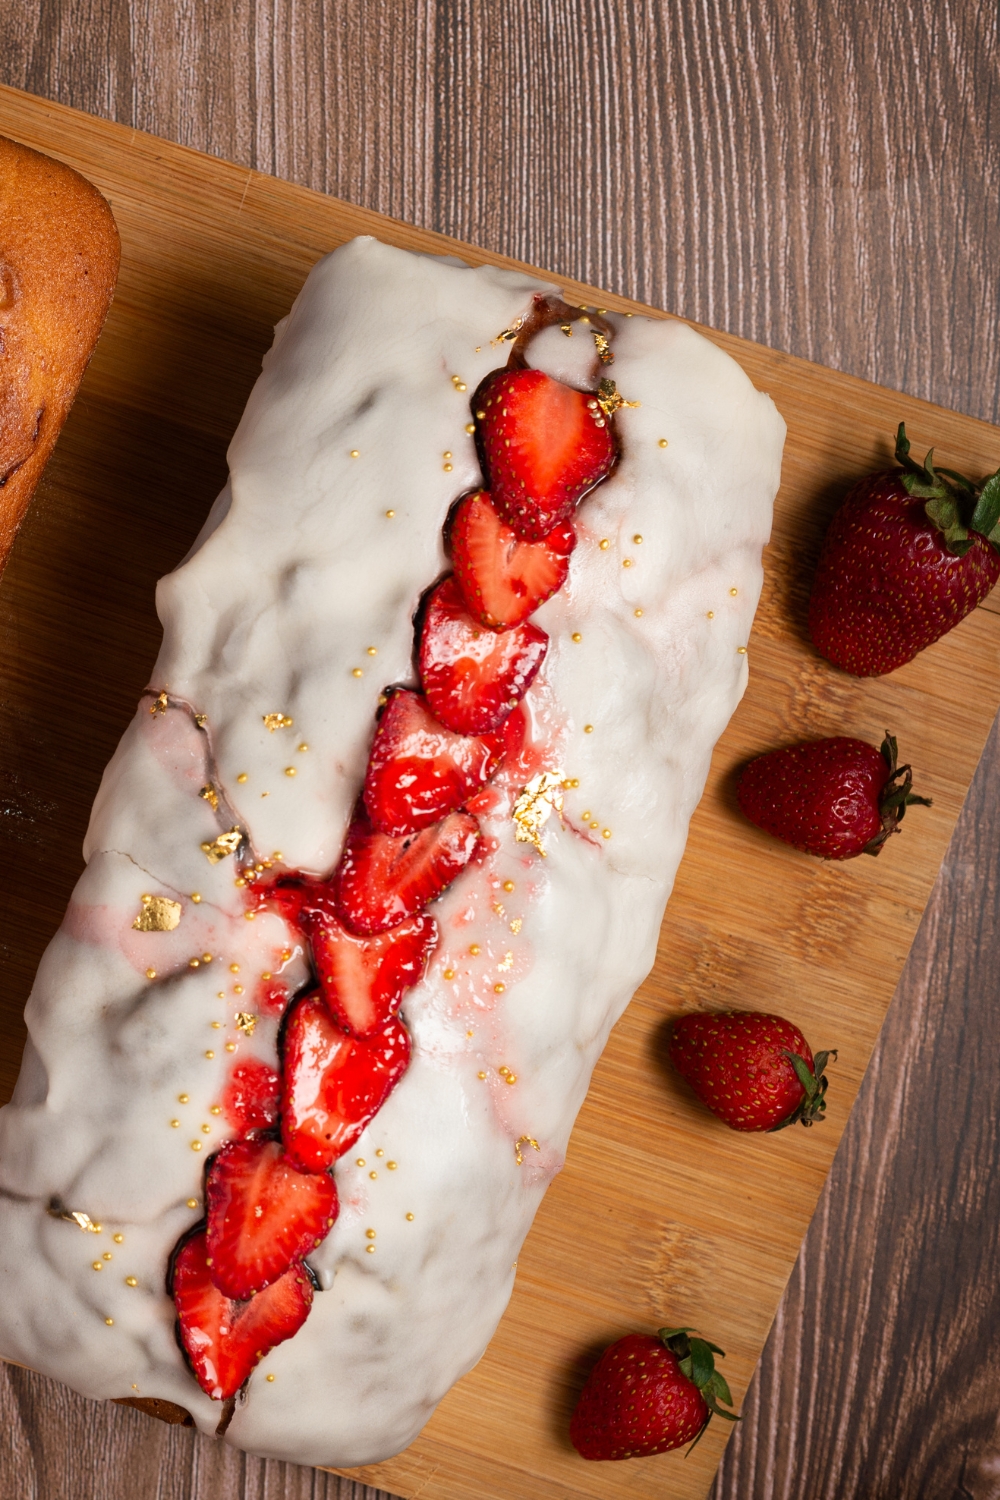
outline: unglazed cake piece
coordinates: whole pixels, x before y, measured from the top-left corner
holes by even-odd
[[[456,497],[482,485],[468,397],[507,356],[497,338],[555,290],[516,273],[464,267],[358,239],[317,264],[275,340],[230,450],[230,479],[189,557],[158,588],[164,643],[146,695],[103,779],[86,842],[87,867],[28,1001],[29,1040],[15,1096],[0,1118],[0,1352],[98,1397],[153,1396],[185,1407],[205,1433],[220,1426],[220,1404],[199,1387],[179,1350],[166,1280],[171,1253],[204,1215],[204,1157],[238,1133],[233,1068],[278,1069],[279,1019],[290,998],[313,983],[302,930],[265,893],[282,870],[327,877],[340,859],[386,685],[414,682],[414,615],[426,590],[449,569],[441,533]],[[425,976],[402,1002],[413,1055],[363,1134],[334,1165],[340,1217],[306,1260],[318,1287],[302,1327],[265,1357],[226,1416],[225,1439],[254,1453],[344,1468],[394,1455],[413,1439],[449,1386],[479,1359],[511,1294],[516,1256],[547,1184],[561,1166],[573,1122],[609,1030],[652,965],[661,918],[715,745],[747,683],[746,649],[778,481],[784,426],[772,404],[718,348],[679,322],[607,317],[618,393],[630,404],[613,412],[619,463],[576,509],[577,542],[565,585],[532,616],[549,646],[521,706],[523,739],[472,803],[481,835],[474,857],[428,911],[439,933]],[[549,326],[526,346],[527,363],[586,390],[603,376],[588,329],[578,323],[571,338]],[[547,822],[539,829],[521,793],[545,775]]]

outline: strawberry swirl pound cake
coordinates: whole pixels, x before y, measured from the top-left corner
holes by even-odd
[[[714,746],[747,685],[747,646],[779,475],[784,423],[729,356],[683,324],[569,307],[555,289],[515,272],[469,267],[358,238],[317,264],[277,334],[230,450],[230,477],[186,560],[158,586],[164,644],[137,712],[104,776],[85,843],[86,867],[28,1001],[29,1039],[14,1099],[0,1114],[0,1352],[96,1397],[156,1397],[185,1407],[200,1429],[257,1454],[344,1468],[388,1458],[413,1440],[446,1390],[481,1357],[511,1294],[518,1251],[566,1143],[609,1030],[652,965],[662,916]]]

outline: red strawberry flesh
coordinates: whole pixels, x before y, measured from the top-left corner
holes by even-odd
[[[803,1100],[806,1092],[785,1052],[800,1056],[811,1072],[814,1067],[813,1055],[800,1029],[778,1015],[753,1012],[693,1013],[681,1017],[674,1025],[670,1045],[670,1060],[705,1105],[731,1128],[743,1132],[772,1130],[795,1114]]]
[[[389,835],[405,835],[429,826],[460,806],[486,781],[498,762],[490,747],[477,737],[457,733],[444,727],[431,711],[423,694],[401,689],[391,695],[379,721],[369,758],[364,785],[364,802],[373,827]]]
[[[616,1460],[665,1453],[695,1440],[709,1418],[709,1409],[698,1387],[684,1376],[678,1359],[657,1336],[633,1334],[619,1340],[604,1351],[583,1389],[570,1423],[570,1439],[583,1458],[593,1460]]]
[[[860,854],[883,831],[880,796],[892,773],[881,751],[863,741],[847,737],[834,737],[775,750],[754,759],[742,770],[737,787],[737,799],[745,817],[767,832],[801,851],[829,859],[846,859]]]
[[[594,395],[574,389],[533,368],[499,372],[486,378],[472,403],[488,474],[492,502],[500,517],[525,541],[540,541],[560,523],[568,521],[579,498],[608,474],[616,457],[610,422]]]
[[[824,540],[810,601],[809,630],[817,650],[835,665],[858,677],[882,675],[898,668],[942,636],[975,608],[1000,580],[1000,557],[981,535],[970,533],[971,547],[963,557],[949,551],[941,531],[928,519],[925,500],[910,495],[897,471],[868,476],[853,487],[834,516]]]
[[[522,622],[563,586],[568,573],[570,556],[576,544],[576,532],[569,521],[557,525],[541,542],[524,541],[500,519],[486,492],[478,492],[465,498],[457,508],[451,529],[451,546],[455,575],[468,611],[491,629],[506,630]]]
[[[332,880],[338,914],[345,925],[359,935],[370,935],[390,930],[420,911],[450,885],[472,856],[480,837],[477,821],[465,812],[454,812],[432,827],[414,834],[396,837],[380,833],[373,828],[363,808],[359,806],[349,829],[340,862]]]
[[[284,1071],[285,1103],[282,1115],[282,1136],[288,1155],[308,1172],[323,1172],[356,1141],[407,1069],[411,1045],[406,1028],[392,1019],[378,1033],[366,1038],[351,1037],[335,1024],[320,996],[312,993],[298,1002],[290,1016],[285,1036]]]
[[[210,1165],[206,1184],[208,1261],[213,1282],[228,1298],[245,1299],[265,1288],[320,1244],[337,1217],[338,1203],[333,1180],[324,1173],[308,1173],[299,1169],[275,1140],[255,1139],[224,1144]]]
[[[363,1038],[381,1029],[398,1008],[406,992],[420,981],[438,940],[437,924],[427,916],[417,916],[383,933],[363,938],[350,932],[333,917],[314,915],[306,918],[305,929],[309,937],[318,982],[325,1005],[343,1030]]]
[[[456,579],[448,577],[432,592],[424,615],[419,648],[419,666],[422,685],[433,713],[443,725],[463,735],[482,735],[497,729],[527,691],[544,658],[548,643],[547,634],[528,622],[499,633],[483,626],[467,609]]]
[[[240,1140],[257,1131],[270,1129],[278,1120],[281,1086],[280,1076],[263,1060],[250,1057],[236,1063],[231,1069],[222,1096],[222,1109],[227,1122]]]
[[[214,1285],[208,1263],[206,1235],[201,1232],[183,1243],[175,1258],[172,1277],[172,1293],[178,1317],[182,1343],[200,1387],[214,1400],[223,1401],[236,1394],[256,1365],[275,1347],[295,1334],[308,1316],[313,1298],[313,1284],[301,1264],[296,1264],[254,1297],[243,1302],[228,1298]]]

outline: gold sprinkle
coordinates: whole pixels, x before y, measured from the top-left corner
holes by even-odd
[[[635,545],[642,545],[644,540],[642,534],[635,534],[632,540]]]
[[[523,1156],[521,1150],[522,1144],[528,1144],[536,1151],[540,1150],[538,1143],[535,1139],[528,1136],[521,1136],[517,1141],[515,1145],[515,1157],[518,1165],[523,1164]]]
[[[501,982],[497,982],[493,987],[495,993],[499,994],[505,992],[505,985]]]
[[[623,559],[622,566],[625,568],[630,568],[633,564],[633,559],[628,558]]]
[[[196,892],[191,894],[190,898],[193,904],[200,904],[202,897],[200,893]]]
[[[480,945],[473,943],[469,948],[470,955],[474,956],[478,956],[481,951]]]
[[[747,654],[747,646],[740,646],[736,648],[738,654]]]
[[[255,920],[256,912],[252,911],[245,911],[244,914],[244,920],[251,921]]]
[[[666,448],[668,445],[668,440],[664,438],[658,439],[658,446],[661,448]]]
[[[217,1105],[211,1105],[209,1111],[213,1116],[217,1116],[222,1113],[221,1106]]]
[[[592,724],[584,725],[584,733],[589,734],[594,731],[594,727]]]
[[[612,832],[609,828],[605,828],[602,833],[602,837],[606,840],[612,838]]]
[[[113,1256],[112,1251],[104,1251],[102,1257],[105,1262],[108,1262],[112,1260]]]
[[[523,919],[519,917],[512,920],[509,925],[511,931],[515,936],[520,932]]]
[[[450,462],[445,462],[442,466],[444,472],[453,472],[453,464]]]
[[[173,1128],[179,1128],[182,1122],[178,1119],[172,1119],[170,1122],[170,1126]]]
[[[371,1180],[377,1180],[377,1173],[374,1169],[368,1173]]]
[[[152,980],[156,978],[157,972],[154,968],[149,968],[145,971],[147,979]]]
[[[475,432],[475,423],[468,423],[465,427],[465,432],[469,435],[473,435]]]
[[[114,1326],[114,1319],[110,1317],[106,1317],[104,1321],[105,1321],[106,1326]]]
[[[386,518],[390,519],[394,518],[396,513],[394,509],[388,509],[385,513]]]
[[[453,456],[452,452],[450,451],[444,451],[443,455],[442,455],[445,460],[450,460]]]
[[[217,810],[218,806],[218,795],[213,785],[207,784],[199,790],[199,797],[205,800],[209,803],[213,810]]]
[[[187,1201],[186,1206],[190,1209],[195,1210],[198,1206],[198,1201],[193,1198],[188,1200]]]
[[[212,1060],[215,1056],[214,1050],[206,1050],[204,1055],[207,1060]]]
[[[736,596],[738,593],[738,587],[731,587],[729,591],[731,596]]]
[[[99,1260],[92,1263],[92,1269],[95,1271],[102,1271],[104,1267],[102,1261]]]
[[[485,418],[485,411],[480,410],[475,413],[477,419],[482,420]]]
[[[201,1151],[202,1147],[202,1142],[199,1140],[195,1140],[190,1143],[192,1150],[197,1152]]]
[[[272,1383],[275,1381],[276,1377],[274,1373],[270,1373],[265,1376],[267,1383]]]
[[[113,1234],[113,1242],[119,1244],[124,1243],[124,1235],[120,1233]]]
[[[642,618],[644,613],[643,608],[636,608],[634,611],[635,618]]]
[[[292,950],[284,949],[281,954],[281,958],[283,962],[288,962],[292,957]],[[276,854],[273,858],[280,859],[280,855]]]
[[[265,981],[269,981],[272,977],[271,971],[266,971],[261,973],[261,979]]]
[[[363,675],[363,669],[356,667],[352,670],[352,676],[356,678],[361,678]]]
[[[515,882],[509,879],[503,882],[503,890],[509,893],[515,890]]]
[[[297,773],[295,766],[291,766],[285,768],[284,774],[288,777],[294,777]]]
[[[412,1212],[408,1212],[405,1216],[406,1220],[410,1222],[414,1221],[414,1215]]]
[[[479,1071],[477,1076],[481,1080],[485,1080],[487,1076],[486,1071]]]
[[[208,1123],[202,1123],[200,1128],[203,1134],[209,1134],[211,1131],[211,1125]]]
[[[469,1029],[466,1033],[467,1038],[471,1038],[474,1034],[474,1029]]]
[[[571,638],[574,643],[580,643],[582,640],[582,634],[579,632],[573,632]]]
[[[230,973],[237,974],[240,972],[240,967],[239,963],[234,962],[229,965]]]
[[[455,979],[455,970],[451,968],[448,968],[443,971],[443,978],[448,981]]]
[[[507,971],[511,969],[513,965],[513,953],[509,949],[505,954],[503,959],[497,965],[499,971]]]
[[[253,1014],[241,1011],[235,1016],[235,1024],[238,1029],[247,1036],[252,1036],[257,1023],[257,1017]]]
[[[507,1085],[512,1085],[516,1084],[517,1079],[516,1075],[512,1073],[508,1073],[504,1080]]]
[[[246,879],[242,877],[237,877],[234,881],[234,885],[237,887],[245,887],[247,883]]]
[[[194,957],[189,960],[188,967],[194,969],[200,967],[200,961],[198,958]]]
[[[223,1023],[219,1021],[213,1021],[211,1024],[212,1029],[221,1029]]]
[[[368,1244],[365,1248],[367,1253],[371,1254],[375,1253],[376,1248],[374,1244]]]
[[[376,1237],[376,1232],[374,1228],[370,1228],[366,1230],[366,1237],[371,1240],[374,1240]]]
[[[393,1171],[397,1169],[398,1163],[393,1160],[389,1160],[386,1165],[388,1170]]]
[[[501,1065],[498,1070],[498,1072],[501,1076],[505,1077],[511,1071],[507,1065]]]
[[[591,815],[590,810],[587,810],[582,813],[582,818],[584,822],[589,822]]]
[[[227,1042],[225,1045],[225,1050],[230,1053],[235,1052],[237,1044],[234,1042]]]
[[[356,1159],[356,1165],[359,1167],[365,1167],[366,1163],[365,1159],[360,1157]]]
[[[231,830],[218,836],[214,841],[201,843],[201,848],[211,864],[216,864],[237,851],[244,836],[238,826],[234,826]]]
[[[210,964],[213,960],[213,955],[210,953],[203,953],[201,957],[202,964]]]
[[[136,1287],[138,1283],[137,1282],[137,1278],[134,1276],[129,1276],[125,1278],[125,1284],[130,1287]]]
[[[605,551],[609,549],[611,544],[609,538],[604,538],[600,540],[599,545],[600,550]]]
[[[599,826],[599,822],[595,820],[590,823],[590,829],[596,830]]]
[[[141,910],[132,923],[132,929],[145,932],[171,931],[177,928],[181,919],[182,909],[181,903],[164,896],[143,896]]]
[[[351,450],[349,455],[352,459],[359,458],[360,454],[359,450],[353,449],[355,450]]]
[[[541,831],[553,811],[561,811],[563,803],[561,792],[562,772],[542,772],[526,784],[515,801],[511,815],[516,825],[515,840],[533,845],[543,858],[547,855],[541,841]]]
[[[189,1101],[189,1095],[186,1093],[182,1093],[178,1095],[178,1102],[182,1104],[187,1104]]]
[[[377,1148],[375,1153],[376,1157],[380,1158],[384,1157],[384,1150],[381,1148]]]
[[[248,774],[244,772],[238,774],[237,778],[237,782],[242,784],[248,782]]]
[[[292,718],[286,715],[282,712],[270,712],[262,716],[262,721],[270,734],[281,728],[288,728],[293,727],[294,722]]]

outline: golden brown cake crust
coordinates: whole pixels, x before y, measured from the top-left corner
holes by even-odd
[[[109,204],[89,182],[66,165],[0,136],[0,570],[6,560],[17,529],[70,408],[105,319],[117,276],[121,248]]]

